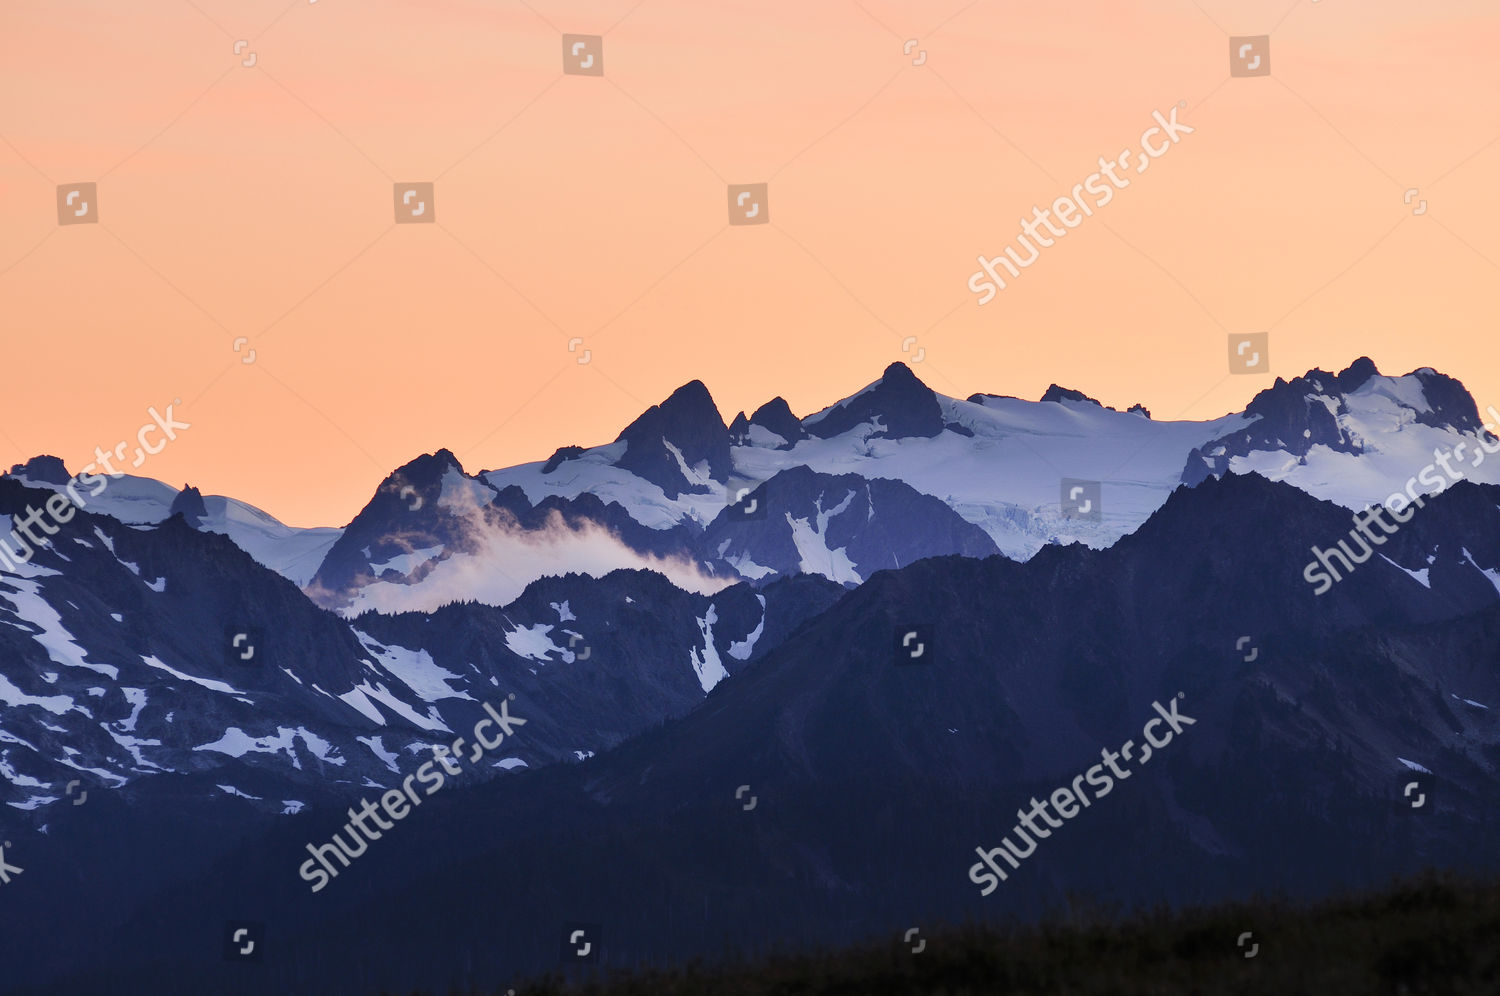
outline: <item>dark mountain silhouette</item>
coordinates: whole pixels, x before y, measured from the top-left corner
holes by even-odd
[[[359,793],[314,802],[298,817],[227,833],[241,842],[203,874],[139,891],[131,910],[78,911],[66,940],[24,925],[16,938],[36,953],[37,976],[72,970],[74,988],[107,975],[118,992],[402,989],[443,983],[449,969],[491,980],[555,966],[564,922],[601,924],[603,963],[618,966],[782,943],[840,944],[944,920],[1034,917],[1072,891],[1125,905],[1223,900],[1270,888],[1309,897],[1434,865],[1469,871],[1497,868],[1499,732],[1491,708],[1500,703],[1500,594],[1486,571],[1500,572],[1500,488],[1463,483],[1433,498],[1360,570],[1319,597],[1300,575],[1310,549],[1348,533],[1348,511],[1250,475],[1179,489],[1143,527],[1107,550],[1051,546],[1027,563],[945,556],[874,574],[719,685],[690,713],[648,728],[583,764],[558,764],[458,786],[430,799],[326,891],[312,897],[294,874],[308,843],[327,840]],[[1140,733],[1157,704],[1175,701],[1194,722],[1049,838],[988,898],[967,875],[977,847],[994,848],[1026,808]],[[62,841],[24,834],[39,873],[6,900],[61,913],[62,864],[116,896],[150,869],[109,863],[120,847],[163,828],[163,817],[138,801],[107,824],[72,823],[65,861],[41,858]],[[266,922],[276,947],[253,973],[221,961],[210,927],[238,917]],[[168,836],[190,852],[222,834],[226,808],[182,801]],[[413,615],[382,622],[389,640],[426,626],[484,634],[485,617],[440,624]],[[917,626],[933,642],[927,663],[900,661],[894,637]],[[753,590],[724,603],[727,630],[744,629]],[[1420,776],[1427,808],[1413,809],[1401,786]],[[139,853],[159,858],[159,845],[144,839]]]
[[[839,582],[855,583],[882,569],[903,566],[921,558],[954,554],[982,557],[1000,553],[986,532],[963,519],[940,500],[920,493],[900,481],[881,479],[867,480],[855,474],[829,475],[798,467],[780,472],[748,493],[740,504],[724,509],[704,531],[702,546],[742,571],[767,568],[776,577],[812,570]],[[811,532],[819,538],[816,551],[805,540]],[[756,502],[755,513],[747,514],[740,509]],[[809,558],[823,556],[830,562],[809,562]]]
[[[936,436],[945,426],[935,392],[920,381],[905,363],[896,362],[889,365],[877,383],[817,416],[804,419],[802,425],[810,435],[825,439],[841,434],[858,425],[874,418],[884,427],[884,437],[893,439]]]
[[[705,385],[695,379],[672,393],[662,404],[649,409],[623,430],[616,441],[627,443],[626,452],[617,460],[618,465],[659,486],[670,500],[684,492],[704,490],[703,486],[691,483],[683,473],[679,459],[690,468],[706,463],[709,477],[723,483],[732,469],[729,431]]]

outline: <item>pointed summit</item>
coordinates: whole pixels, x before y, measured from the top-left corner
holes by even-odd
[[[731,422],[728,429],[733,445],[745,445],[750,424],[744,411],[739,411]]]
[[[806,436],[800,421],[796,418],[786,401],[779,396],[757,408],[750,420],[750,424],[760,426],[782,438],[790,446]]]
[[[445,447],[434,452],[417,457],[395,470],[382,481],[369,503],[346,528],[345,539],[359,520],[373,513],[377,515],[403,515],[419,510],[426,504],[435,506],[441,497],[455,489],[467,490],[477,504],[488,504],[494,490],[468,477],[456,456]]]
[[[1379,376],[1380,372],[1371,358],[1362,355],[1354,361],[1343,371],[1338,375],[1339,389],[1345,392],[1355,390],[1362,386],[1372,377]]]
[[[732,470],[729,431],[706,386],[700,380],[694,380],[674,391],[664,402],[645,411],[620,434],[616,441],[627,443],[626,451],[615,464],[659,485],[670,500],[685,492],[705,492],[710,489],[701,475],[718,482],[726,481]]]
[[[420,490],[437,485],[451,468],[463,475],[464,471],[461,463],[452,452],[445,448],[441,448],[434,453],[423,455],[415,458],[399,468],[386,478],[385,485],[395,483],[399,486],[410,485]]]
[[[185,484],[183,489],[175,497],[169,510],[169,518],[174,515],[181,514],[188,525],[196,529],[200,527],[207,516],[207,510],[201,492],[195,487]]]
[[[926,385],[901,361],[888,366],[880,379],[849,398],[805,420],[802,425],[813,437],[828,438],[840,434],[859,424],[873,421],[883,429],[885,438],[934,437],[944,429],[941,409],[934,391]]]

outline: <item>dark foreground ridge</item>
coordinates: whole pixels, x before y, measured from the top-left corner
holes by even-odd
[[[1278,897],[1175,911],[1162,908],[1119,919],[1085,901],[1038,924],[924,929],[907,940],[721,964],[647,969],[570,982],[558,973],[493,990],[495,996],[637,996],[991,996],[1002,994],[1093,996],[1303,993],[1492,995],[1500,989],[1500,878],[1479,882],[1432,873],[1396,882],[1389,887],[1300,906]]]

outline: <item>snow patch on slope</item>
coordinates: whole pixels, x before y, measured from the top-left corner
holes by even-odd
[[[164,671],[177,678],[195,683],[210,690],[235,695],[243,695],[244,693],[220,681],[193,676],[176,670],[153,655],[141,657],[144,663],[154,668]]]
[[[1358,454],[1340,452],[1323,445],[1314,445],[1302,461],[1281,452],[1258,451],[1230,460],[1229,469],[1235,473],[1254,473],[1289,484],[1320,498],[1357,511],[1384,501],[1435,463],[1435,453],[1453,451],[1461,441],[1466,449],[1449,463],[1462,477],[1479,483],[1500,484],[1500,459],[1485,459],[1482,431],[1461,433],[1416,422],[1417,413],[1432,410],[1415,375],[1392,378],[1377,376],[1344,397],[1346,410],[1340,415],[1332,399],[1326,399],[1341,430],[1364,450]],[[1413,482],[1413,492],[1430,495],[1454,483],[1440,468],[1434,478],[1443,482],[1442,488]]]
[[[0,703],[11,708],[28,705],[37,706],[57,715],[62,715],[75,705],[73,700],[66,695],[48,696],[32,696],[24,692],[11,682],[4,674],[0,674]]]
[[[788,512],[784,515],[792,531],[792,538],[800,558],[799,569],[804,573],[821,574],[839,583],[853,582],[857,584],[863,581],[843,547],[831,550],[825,539],[828,524],[831,518],[845,512],[856,494],[851,490],[837,506],[826,510],[822,506],[822,499],[818,498],[815,528],[807,519],[795,518]]]
[[[389,770],[399,775],[400,771],[395,762],[399,758],[396,754],[388,751],[384,748],[382,738],[376,734],[375,736],[358,736],[354,738],[367,746],[376,757],[384,763]]]
[[[46,651],[50,659],[63,666],[87,669],[117,679],[118,669],[110,665],[87,663],[84,649],[75,642],[71,633],[64,627],[60,616],[41,595],[39,583],[25,578],[12,577],[0,582],[0,597],[8,601],[21,619],[40,628],[41,632],[31,635]]]
[[[1500,569],[1488,569],[1480,568],[1466,547],[1462,551],[1464,557],[1471,565],[1488,579],[1495,586],[1498,595],[1500,593]]]
[[[404,577],[411,575],[417,568],[427,563],[442,553],[445,548],[441,545],[419,549],[396,555],[382,562],[370,564],[370,572],[377,577],[387,570],[393,570]]]
[[[713,625],[717,620],[716,609],[711,604],[705,616],[696,620],[700,633],[704,640],[704,647],[701,653],[695,648],[690,651],[690,663],[705,693],[711,691],[727,674],[713,639]]]
[[[430,708],[428,716],[423,716],[391,692],[382,684],[374,684],[367,681],[336,697],[381,726],[387,723],[376,704],[382,704],[404,719],[425,730],[451,731],[438,715],[436,707]]]
[[[447,671],[438,665],[426,650],[412,650],[394,645],[383,646],[367,634],[355,629],[355,634],[367,651],[376,657],[385,670],[404,683],[424,701],[430,703],[446,698],[473,699],[470,695],[449,685],[449,681],[461,680],[461,676]]]
[[[1429,568],[1425,568],[1418,570],[1412,570],[1403,567],[1399,564],[1382,554],[1381,558],[1398,569],[1406,573],[1425,587],[1430,590],[1431,586],[1429,579]]]
[[[553,663],[552,653],[560,655],[565,662],[571,663],[574,655],[569,651],[555,643],[548,634],[555,628],[551,625],[538,623],[531,626],[523,626],[507,632],[505,638],[507,649],[518,656],[544,664]]]
[[[761,617],[755,628],[751,631],[743,641],[733,641],[728,649],[729,656],[744,662],[753,651],[754,647],[764,630],[765,624],[766,597],[757,593],[756,597],[761,607]]]
[[[441,492],[438,499],[438,505],[461,513],[484,507],[492,502],[496,493],[481,480],[472,479],[456,468],[450,466],[445,472],[441,482]]]

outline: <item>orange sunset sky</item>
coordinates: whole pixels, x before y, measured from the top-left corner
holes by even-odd
[[[1120,408],[1141,401],[1159,418],[1210,418],[1241,407],[1272,380],[1370,355],[1387,374],[1429,365],[1462,379],[1482,406],[1500,403],[1495,344],[1500,270],[1500,6],[1492,0],[1096,0],[1066,4],[1008,0],[815,0],[811,2],[477,0],[7,0],[0,4],[0,334],[7,375],[0,401],[0,465],[52,452],[76,470],[175,398],[189,429],[135,473],[244,499],[295,525],[345,524],[390,471],[418,454],[448,446],[471,472],[546,457],[559,445],[607,443],[642,410],[693,378],[706,382],[727,419],[781,394],[801,416],[853,392],[902,358],[935,390],[961,398],[979,390],[1035,398],[1054,380]],[[1193,129],[983,307],[967,285],[978,255],[1001,254],[1032,210],[1068,193],[1172,108]],[[1270,374],[1230,375],[1228,335],[1269,332]],[[729,225],[729,184],[767,183],[769,224]],[[434,182],[433,224],[395,224],[396,183]],[[602,75],[565,74],[562,34],[602,35]],[[1269,75],[1233,76],[1231,37],[1269,35]],[[91,223],[59,225],[59,185],[97,183]]]

